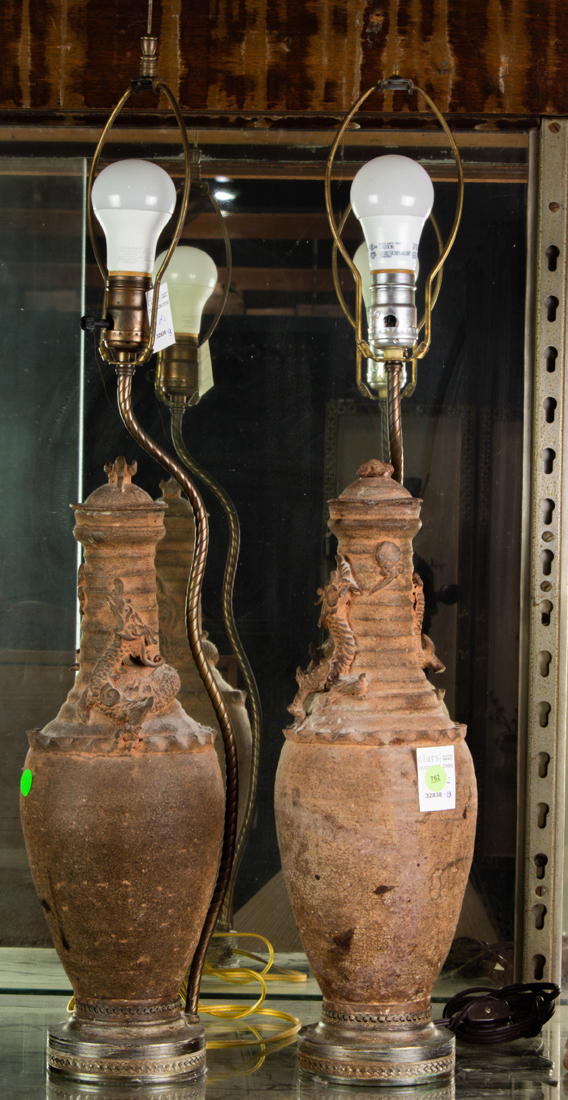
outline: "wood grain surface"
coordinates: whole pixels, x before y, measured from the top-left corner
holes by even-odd
[[[266,114],[315,114],[329,117],[342,114],[360,92],[390,72],[393,63],[429,92],[444,112],[499,116],[567,113],[568,87],[565,79],[568,57],[568,3],[564,0],[272,0],[154,0],[153,32],[160,37],[160,75],[169,82],[186,112],[250,115],[250,125],[272,125]],[[139,39],[145,28],[146,0],[3,0],[0,12],[0,38],[3,54],[0,78],[0,113],[23,109],[63,115],[110,109],[138,70]],[[417,97],[400,94],[371,97],[367,110],[389,116],[393,110],[414,113],[422,108]],[[147,93],[134,102],[138,111],[154,107],[156,98]]]

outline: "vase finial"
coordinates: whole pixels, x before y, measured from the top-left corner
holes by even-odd
[[[160,481],[160,487],[162,491],[162,496],[164,500],[174,500],[177,498],[181,498],[181,487],[178,482],[174,477],[170,477],[169,479]]]
[[[107,463],[104,468],[110,484],[116,484],[119,491],[121,492],[124,484],[131,484],[131,479],[137,471],[137,462],[133,460],[132,464],[128,464],[124,456],[118,456],[114,463]]]
[[[390,478],[395,470],[392,464],[373,459],[362,464],[357,471],[358,477],[375,477]]]

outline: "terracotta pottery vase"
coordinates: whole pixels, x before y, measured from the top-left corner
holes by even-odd
[[[181,683],[179,700],[184,709],[198,721],[219,730],[217,719],[209,697],[189,649],[185,623],[185,609],[187,585],[194,550],[195,532],[194,518],[190,502],[181,495],[181,488],[174,478],[161,482],[162,500],[167,506],[164,517],[165,535],[156,550],[157,594],[159,611],[160,649],[165,658],[178,672]],[[242,827],[250,785],[253,741],[246,701],[246,692],[232,687],[223,677],[216,666],[219,659],[218,649],[206,636],[202,635],[203,648],[228,711],[236,742],[239,774],[239,800],[237,822],[237,837]],[[213,938],[207,953],[207,961],[214,966],[238,965],[238,960],[231,953],[231,948],[237,945],[235,937],[226,936]],[[215,742],[223,777],[226,773],[223,742],[219,732]],[[228,913],[228,920],[218,920],[217,931],[229,934],[233,913]]]
[[[307,672],[297,671],[299,690],[290,709],[296,721],[287,731],[276,779],[277,826],[284,875],[302,942],[323,994],[322,1020],[301,1037],[298,1056],[301,1070],[330,1080],[389,1084],[415,1084],[451,1075],[454,1064],[454,1037],[431,1023],[431,990],[446,957],[459,916],[473,853],[476,812],[476,786],[472,760],[464,741],[465,727],[453,723],[422,669],[442,667],[429,640],[421,632],[423,608],[422,586],[412,567],[412,539],[420,527],[420,503],[391,478],[392,466],[374,461],[361,466],[358,479],[330,504],[330,527],[339,540],[336,570],[320,595],[321,625],[329,631],[329,640],[317,651]],[[455,758],[455,808],[426,812],[419,809],[417,749],[453,747]]]
[[[213,892],[222,842],[224,793],[212,730],[199,725],[183,711],[177,699],[180,678],[159,653],[154,556],[157,542],[163,537],[165,504],[156,503],[130,480],[137,467],[120,459],[107,469],[110,481],[75,508],[77,523],[73,534],[85,549],[78,586],[83,617],[79,672],[75,683],[57,717],[42,730],[32,731],[22,784],[21,815],[32,875],[60,958],[73,987],[77,1003],[70,1021],[48,1031],[48,1063],[51,1069],[85,1081],[164,1082],[191,1079],[204,1071],[204,1034],[200,1024],[181,1015],[178,992],[192,958]]]

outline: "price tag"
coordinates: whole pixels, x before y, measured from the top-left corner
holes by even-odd
[[[158,306],[155,337],[153,348],[155,353],[175,343],[175,337],[167,284],[162,282],[160,285]],[[150,289],[146,293],[148,318],[151,324],[151,314],[154,290]]]
[[[212,369],[212,365],[209,341],[205,341],[198,349],[198,367],[199,389],[199,397],[201,397],[213,387],[214,383]]]
[[[420,811],[435,811],[455,808],[455,759],[453,746],[442,746],[438,747],[416,749],[418,776],[419,804]]]

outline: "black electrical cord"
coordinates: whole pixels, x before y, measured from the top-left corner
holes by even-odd
[[[556,999],[560,994],[559,987],[551,983],[516,983],[498,990],[488,987],[476,987],[464,990],[454,996],[445,1006],[443,1019],[436,1021],[436,1026],[445,1026],[462,1041],[480,1044],[492,1044],[536,1036],[554,1013]]]

